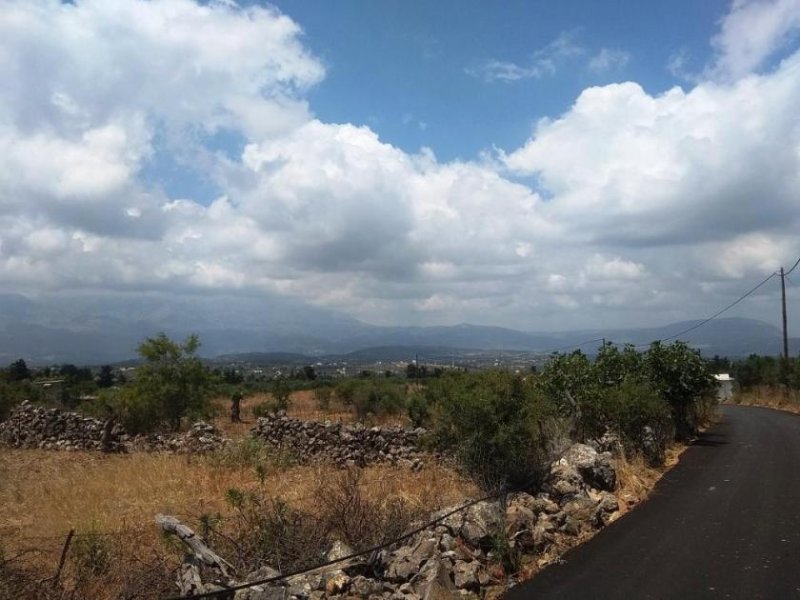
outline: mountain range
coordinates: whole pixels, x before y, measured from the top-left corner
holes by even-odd
[[[83,294],[60,295],[33,299],[17,294],[0,294],[0,365],[21,357],[32,364],[52,364],[56,363],[97,364],[123,361],[136,357],[135,347],[146,337],[162,331],[177,339],[196,332],[202,340],[202,354],[207,357],[245,353],[277,352],[308,356],[320,356],[358,352],[365,357],[392,355],[392,348],[402,347],[404,356],[413,348],[423,352],[435,346],[440,354],[459,349],[538,352],[563,351],[589,340],[581,349],[590,353],[598,347],[600,338],[617,343],[646,344],[654,340],[670,337],[695,325],[698,321],[681,322],[649,328],[579,330],[560,332],[529,332],[499,327],[464,324],[452,326],[403,326],[391,327],[370,325],[339,313],[280,297],[264,298],[212,295],[203,298],[175,296],[146,295],[132,300],[129,295],[94,297]],[[781,347],[780,331],[775,326],[753,319],[730,318],[714,320],[680,337],[707,355],[745,356],[751,353],[776,355]],[[793,349],[800,347],[800,340],[794,339],[789,342]]]

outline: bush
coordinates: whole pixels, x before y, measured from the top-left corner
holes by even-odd
[[[112,553],[109,538],[94,530],[87,533],[77,535],[70,552],[71,560],[80,575],[88,574],[95,576],[102,575],[108,572],[112,563]]]
[[[695,433],[703,415],[702,405],[713,400],[718,385],[698,351],[691,349],[685,342],[676,342],[667,346],[655,341],[644,354],[644,365],[649,382],[670,407],[675,428],[676,439],[685,439]]]
[[[361,549],[384,543],[401,535],[410,528],[412,522],[423,515],[402,497],[370,494],[362,479],[363,470],[356,468],[350,468],[320,483],[316,491],[316,505],[319,509],[319,520],[321,528],[326,531],[331,539],[340,539],[355,549]]]
[[[696,431],[697,427],[708,419],[715,403],[716,382],[699,353],[682,342],[667,345],[655,343],[644,353],[639,353],[631,346],[620,349],[611,344],[603,345],[593,363],[579,351],[566,355],[556,355],[543,369],[537,380],[537,387],[557,408],[562,416],[569,417],[572,423],[572,437],[580,441],[598,437],[610,429],[622,435],[629,450],[644,451],[651,462],[663,456],[669,433],[682,440]],[[672,423],[666,426],[664,410],[669,413]],[[643,446],[646,438],[647,448]]]
[[[551,443],[555,434],[553,406],[529,383],[508,373],[499,371],[474,374],[450,374],[430,383],[427,395],[432,407],[431,441],[435,447],[454,453],[462,466],[483,488],[495,490],[502,487],[531,489],[536,486],[551,458]]]
[[[643,383],[623,382],[620,386],[606,389],[599,403],[602,408],[597,418],[597,422],[602,422],[607,429],[615,432],[619,435],[627,454],[642,454],[651,465],[659,465],[663,463],[667,446],[674,435],[674,427],[669,407],[663,399],[650,387]]]
[[[416,390],[409,394],[407,401],[407,414],[411,422],[414,427],[421,427],[426,426],[430,418],[430,403],[426,395]]]
[[[357,387],[353,395],[353,405],[358,419],[363,420],[370,415],[381,416],[401,414],[405,407],[405,397],[398,385],[379,380],[374,380],[362,384]]]

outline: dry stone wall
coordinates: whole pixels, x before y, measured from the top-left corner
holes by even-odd
[[[343,466],[360,466],[382,462],[418,468],[422,465],[423,454],[420,449],[420,438],[426,431],[422,428],[413,430],[396,427],[365,427],[360,424],[323,423],[293,419],[282,412],[259,419],[250,434],[275,448],[287,452],[305,462],[316,461],[330,462]]]
[[[18,406],[7,420],[0,424],[0,444],[17,448],[63,450],[104,450],[109,452],[158,451],[181,453],[211,452],[219,449],[228,441],[211,425],[202,421],[194,424],[188,431],[174,434],[159,434],[131,436],[119,425],[55,408],[46,408],[25,402]]]

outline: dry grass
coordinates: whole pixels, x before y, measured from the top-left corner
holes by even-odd
[[[736,404],[766,407],[793,413],[800,414],[800,391],[770,386],[759,386],[751,390],[737,392],[729,403]]]
[[[337,475],[340,470],[330,466],[298,466],[287,468],[267,467],[262,483],[254,469],[217,468],[202,458],[162,454],[102,455],[78,452],[70,453],[27,450],[5,450],[0,453],[0,533],[3,537],[63,535],[72,527],[79,531],[115,531],[152,526],[154,514],[162,512],[190,519],[202,514],[229,512],[224,496],[229,489],[253,490],[262,489],[299,507],[305,507],[303,500],[312,496],[318,483]],[[445,467],[430,465],[418,472],[391,466],[375,466],[364,469],[364,483],[376,496],[398,495],[413,503],[426,504],[436,501],[452,503],[475,491],[473,485]]]
[[[180,553],[164,543],[154,524],[154,514],[161,512],[175,515],[196,528],[202,515],[220,515],[224,527],[233,510],[225,498],[229,489],[253,492],[263,498],[281,498],[292,508],[313,514],[319,510],[318,495],[326,482],[337,481],[343,476],[341,470],[328,466],[298,466],[286,468],[267,465],[260,475],[252,468],[217,467],[205,458],[161,454],[103,455],[79,452],[72,453],[29,450],[0,450],[0,539],[7,555],[24,553],[23,566],[42,575],[53,573],[66,532],[73,527],[80,536],[97,532],[116,534],[98,538],[100,547],[109,554],[114,565],[125,561],[126,567],[83,582],[82,592],[85,597],[112,598],[134,585],[131,581],[137,563],[142,568],[138,578],[157,577],[162,586],[169,569],[174,567]],[[430,465],[416,473],[400,467],[375,466],[364,469],[360,476],[366,497],[382,501],[388,498],[402,499],[406,506],[426,512],[461,502],[463,498],[477,493],[475,486],[445,467]],[[72,584],[77,576],[74,567],[71,572]]]
[[[689,446],[674,444],[667,449],[665,464],[660,467],[651,467],[644,458],[640,456],[628,459],[623,455],[615,459],[615,467],[617,474],[618,487],[615,493],[621,501],[620,509],[620,516],[647,498],[654,487],[663,475],[678,463],[680,455]]]

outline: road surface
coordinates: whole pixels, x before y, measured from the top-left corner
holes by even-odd
[[[683,454],[678,465],[661,479],[650,499],[582,545],[564,555],[564,563],[548,567],[532,580],[515,587],[506,595],[507,600],[539,599],[693,599],[697,598],[800,599],[800,416],[761,408],[725,406],[722,419]]]

